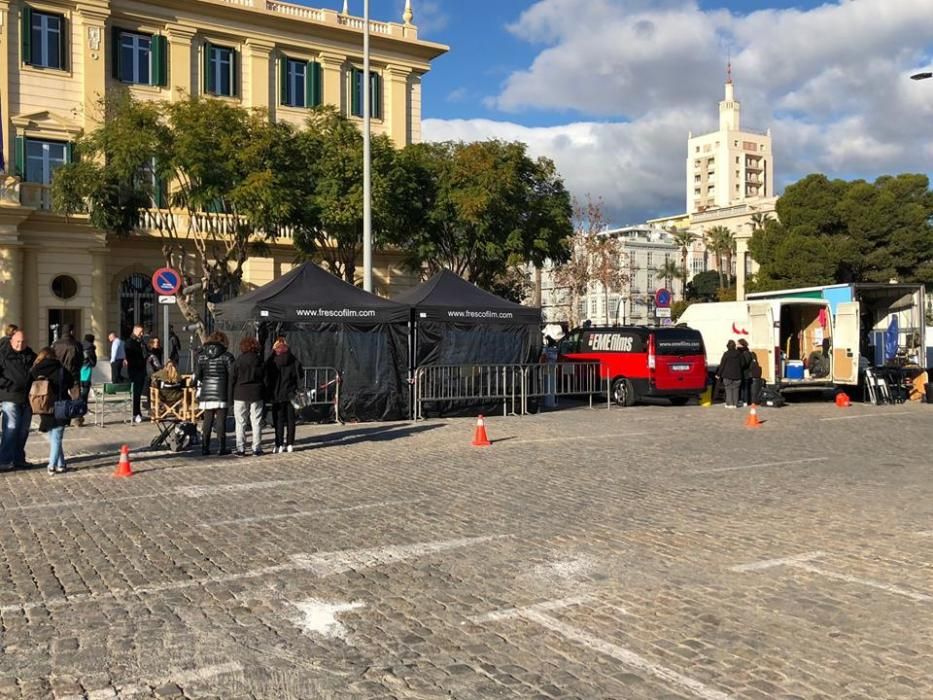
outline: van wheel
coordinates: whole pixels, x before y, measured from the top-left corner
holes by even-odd
[[[684,397],[670,397],[670,401],[673,406],[684,406],[689,402],[689,397]]]
[[[621,407],[630,407],[634,405],[635,401],[635,395],[633,387],[630,381],[623,378],[619,378],[614,381],[612,387],[612,397],[616,404]]]

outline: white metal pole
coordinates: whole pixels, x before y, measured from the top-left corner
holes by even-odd
[[[364,160],[363,187],[363,266],[364,270],[363,279],[363,286],[366,291],[372,292],[373,288],[372,271],[372,229],[371,196],[371,95],[370,72],[370,19],[369,14],[370,0],[364,0],[364,22],[363,115],[363,156]]]

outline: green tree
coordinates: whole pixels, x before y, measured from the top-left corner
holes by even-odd
[[[567,240],[572,234],[570,198],[553,163],[547,159],[531,160],[524,144],[488,141],[468,144],[454,143],[419,144],[406,148],[402,159],[409,181],[416,183],[414,195],[416,213],[409,215],[410,228],[397,231],[393,241],[405,251],[410,268],[432,272],[447,268],[482,287],[491,288],[511,274],[510,269],[525,262],[540,267],[547,260],[562,262],[570,256]]]
[[[687,288],[689,271],[687,260],[690,246],[699,238],[698,234],[688,229],[680,229],[674,228],[669,231],[676,246],[680,249],[681,257],[680,273],[682,285],[682,295]]]
[[[803,286],[858,282],[886,282],[893,278],[905,282],[933,283],[933,197],[927,176],[910,174],[880,177],[875,182],[832,180],[815,173],[788,187],[776,206],[779,221],[770,221],[755,231],[749,248],[760,269],[754,287],[763,290]]]
[[[733,232],[725,226],[720,225],[711,228],[706,234],[706,242],[708,250],[714,254],[720,278],[720,288],[727,287],[732,277],[732,261],[735,248],[735,237]]]
[[[663,281],[667,289],[672,289],[672,283],[674,279],[683,278],[683,271],[681,267],[677,265],[676,261],[670,259],[666,259],[661,267],[656,270],[656,278]]]
[[[687,287],[686,296],[687,300],[704,302],[715,301],[720,287],[720,272],[710,270],[695,275]]]

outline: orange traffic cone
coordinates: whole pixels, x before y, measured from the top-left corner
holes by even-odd
[[[471,444],[477,447],[486,447],[492,444],[489,440],[486,432],[484,416],[480,415],[478,417],[473,440]]]
[[[117,469],[112,476],[119,477],[128,477],[133,475],[131,464],[129,458],[129,449],[128,445],[123,445],[120,451],[120,457]]]
[[[847,408],[851,406],[851,400],[845,392],[839,392],[835,398],[835,403],[837,407],[842,408]]]
[[[749,428],[759,428],[762,424],[758,417],[757,410],[757,406],[753,404],[750,409],[750,411],[745,423],[745,426]]]

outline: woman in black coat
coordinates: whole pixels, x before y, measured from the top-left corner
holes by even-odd
[[[227,336],[220,332],[213,332],[200,350],[195,369],[195,379],[198,389],[198,403],[203,412],[202,455],[210,455],[210,438],[216,424],[216,432],[219,442],[219,455],[229,454],[226,444],[226,419],[232,400],[234,358],[227,350]]]
[[[246,337],[240,341],[240,354],[236,359],[234,366],[233,394],[237,455],[242,456],[246,454],[246,434],[247,424],[251,426],[252,434],[251,447],[253,456],[261,456],[261,426],[265,395],[264,365],[261,355],[261,347],[254,337]]]
[[[717,379],[721,379],[725,388],[725,404],[727,408],[736,408],[738,403],[745,368],[741,352],[737,349],[735,341],[729,340],[727,344],[727,349],[720,361],[716,376]]]
[[[296,413],[291,399],[302,383],[302,371],[297,359],[292,353],[284,337],[278,337],[273,345],[273,352],[266,362],[265,371],[267,394],[272,405],[273,417],[275,428],[275,445],[273,453],[292,452],[295,439]]]
[[[46,347],[40,351],[29,373],[34,383],[38,380],[47,380],[49,384],[49,391],[51,402],[70,398],[70,392],[75,385],[75,378],[56,357],[51,347]],[[60,420],[55,417],[54,412],[44,412],[39,414],[39,432],[46,433],[50,446],[48,469],[49,474],[64,473],[67,469],[63,448],[63,438],[65,429],[71,420]]]

